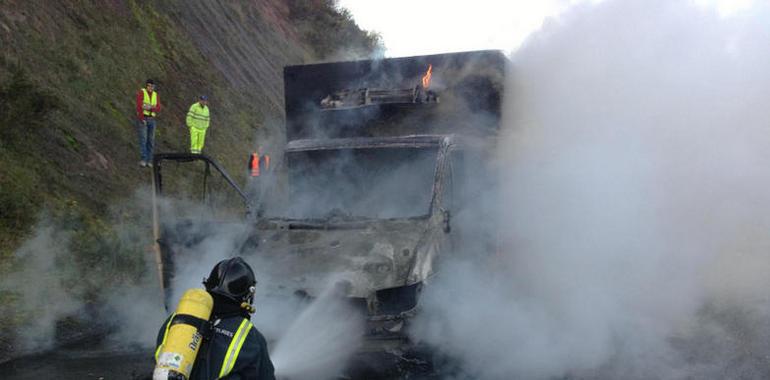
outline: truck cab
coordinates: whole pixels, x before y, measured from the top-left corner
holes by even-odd
[[[390,338],[391,346],[407,343],[403,330],[407,320],[417,312],[420,291],[435,273],[441,257],[457,254],[462,241],[472,237],[460,235],[468,232],[454,223],[455,215],[467,219],[483,216],[482,206],[465,201],[462,196],[475,192],[480,196],[482,179],[475,183],[462,175],[469,171],[465,162],[470,143],[457,135],[411,135],[407,136],[372,138],[345,138],[293,141],[286,145],[285,162],[288,169],[288,207],[267,208],[254,227],[257,239],[246,250],[260,255],[262,263],[271,269],[271,283],[266,285],[272,292],[316,297],[323,291],[333,273],[336,282],[343,283],[347,298],[368,318],[368,335],[382,345]]]
[[[269,284],[275,292],[297,293],[311,297],[318,296],[330,275],[344,285],[345,295],[368,317],[367,346],[376,350],[388,346],[407,344],[408,320],[419,311],[420,293],[449,256],[487,256],[494,253],[496,232],[477,227],[481,218],[492,219],[494,203],[495,154],[502,93],[507,59],[497,50],[428,56],[291,66],[284,69],[287,141],[283,158],[283,180],[273,182],[284,190],[267,190],[274,197],[264,197],[254,231],[260,237],[252,249],[264,258],[278,280]]]

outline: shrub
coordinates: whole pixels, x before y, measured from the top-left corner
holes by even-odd
[[[322,59],[329,58],[343,50],[348,53],[346,58],[365,58],[382,49],[382,42],[380,36],[376,33],[364,31],[355,23],[351,14],[347,9],[339,7],[336,0],[317,0],[313,1],[301,0],[288,0],[290,18],[297,26],[306,43],[312,47],[317,58]]]

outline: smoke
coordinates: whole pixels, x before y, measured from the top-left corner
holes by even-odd
[[[272,277],[270,264],[259,257],[246,255],[246,259],[255,271],[258,282],[254,305],[257,310],[251,319],[254,325],[267,338],[272,360],[276,369],[276,374],[292,379],[327,379],[339,375],[344,369],[348,360],[359,346],[363,330],[363,326],[358,314],[346,304],[338,288],[331,286],[311,302],[297,297],[270,294],[267,288],[277,280]],[[189,240],[178,243],[185,246],[184,258],[177,258],[172,285],[171,308],[176,308],[175,303],[186,289],[201,286],[201,282],[219,260],[239,254],[240,247],[252,227],[246,224],[235,223],[217,227],[204,223],[196,224],[185,235]],[[148,341],[153,341],[161,322],[149,326],[145,320],[140,320],[153,335]],[[194,241],[197,234],[191,230],[205,230],[205,237],[199,241]]]
[[[507,133],[501,142],[502,203],[489,197],[491,208],[501,211],[501,255],[483,259],[479,252],[445,266],[423,294],[422,315],[413,325],[414,338],[439,348],[451,364],[441,368],[445,378],[507,379],[512,378],[767,378],[769,373],[767,357],[770,347],[770,301],[767,296],[770,199],[766,190],[770,178],[764,164],[770,157],[766,128],[770,119],[768,74],[770,32],[764,25],[770,10],[760,6],[726,18],[686,1],[630,0],[579,6],[549,22],[514,55],[505,108]],[[274,300],[260,293],[271,280],[270,266],[248,257],[259,279],[255,325],[269,338],[278,372],[296,378],[333,376],[358,343],[357,326],[345,307],[326,294],[308,306],[297,300]],[[29,341],[41,346],[50,345],[57,319],[85,309],[61,278],[47,275],[67,267],[66,236],[44,226],[18,253],[34,264],[9,280],[35,317],[29,326]],[[178,293],[198,285],[218,260],[236,254],[248,228],[238,224],[213,225],[193,222],[185,246],[186,259],[177,261],[174,288]],[[151,345],[164,313],[153,294],[154,274],[136,279],[142,286],[109,289],[115,313],[147,345]],[[34,278],[37,286],[18,286]]]
[[[28,240],[15,252],[15,256],[21,263],[17,265],[18,269],[9,273],[0,280],[0,290],[4,293],[13,293],[17,302],[13,302],[14,310],[4,310],[4,318],[19,319],[25,322],[17,325],[16,333],[25,338],[16,342],[17,352],[30,352],[40,349],[46,349],[53,346],[56,333],[56,322],[64,318],[77,315],[85,304],[71,290],[67,279],[72,276],[73,268],[67,264],[68,257],[66,247],[71,235],[58,229],[45,217],[34,236]]]
[[[346,216],[377,218],[392,218],[424,215],[428,213],[436,154],[436,149],[416,149],[405,153],[403,149],[381,149],[377,151],[317,151],[305,153],[290,153],[291,166],[288,171],[293,184],[290,193],[291,203],[285,212],[289,217],[304,218],[326,218],[336,213]]]
[[[444,369],[446,377],[495,379],[520,378],[766,378],[769,374],[770,300],[767,295],[770,239],[766,233],[770,225],[770,172],[765,167],[770,158],[770,110],[765,103],[770,97],[768,30],[765,25],[770,9],[759,5],[728,17],[686,1],[646,1],[628,0],[578,6],[548,22],[514,54],[505,107],[505,133],[499,157],[503,179],[501,232],[502,254],[488,261],[450,263],[423,296],[425,312],[415,325],[415,338],[440,348],[456,366]]]
[[[310,379],[331,379],[341,375],[349,359],[360,347],[364,328],[362,316],[346,302],[344,289],[332,284],[300,314],[277,342],[271,354],[276,370],[277,375],[295,380]]]
[[[73,214],[55,218],[43,216],[32,237],[15,252],[14,267],[0,281],[0,295],[13,295],[12,303],[3,304],[2,328],[13,327],[15,333],[8,336],[4,330],[1,339],[13,339],[12,357],[31,352],[48,350],[73,340],[65,334],[80,333],[84,337],[105,336],[105,348],[117,350],[143,350],[154,347],[157,333],[168,313],[164,308],[151,248],[150,192],[145,187],[131,198],[110,207],[109,225],[89,226]],[[360,343],[364,327],[358,316],[332,287],[312,302],[298,297],[274,297],[265,289],[276,282],[269,262],[255,256],[246,256],[257,275],[256,313],[251,320],[266,337],[277,359],[279,374],[293,378],[329,378],[339,375]],[[251,236],[253,225],[243,222],[243,207],[229,208],[233,199],[220,195],[226,191],[214,177],[207,180],[215,195],[200,202],[200,172],[181,165],[168,165],[164,170],[165,190],[178,193],[178,198],[158,198],[161,218],[178,231],[169,231],[164,243],[179,254],[172,264],[174,268],[168,307],[173,311],[179,298],[186,289],[201,286],[201,281],[219,260],[241,254],[244,242]],[[60,328],[63,322],[73,325],[68,328]]]
[[[271,284],[279,283],[272,273],[270,262],[257,256],[245,255],[244,258],[254,270],[258,281],[254,305],[257,310],[252,317],[253,324],[266,337],[277,375],[295,380],[333,378],[343,371],[349,359],[359,346],[364,329],[359,314],[346,303],[339,287],[331,285],[315,299],[311,301],[295,296],[270,293]],[[194,225],[193,229],[206,230],[205,237],[199,241],[188,240],[180,244],[185,246],[184,259],[177,259],[170,300],[175,303],[186,289],[201,286],[201,282],[219,260],[239,254],[241,245],[253,227],[239,222],[218,227],[203,223]],[[193,237],[199,234],[187,231],[186,237]],[[159,325],[152,327],[156,334]],[[329,280],[330,285],[336,283]]]
[[[107,337],[107,345],[120,350],[134,347],[145,348],[154,348],[158,330],[167,316],[162,300],[155,269],[150,267],[150,260],[147,260],[146,284],[130,286],[113,290],[106,300],[104,315],[113,315],[117,324]]]
[[[255,271],[257,282],[254,305],[257,309],[251,319],[254,325],[266,338],[277,375],[295,379],[323,379],[338,376],[358,347],[363,331],[363,325],[356,312],[344,302],[344,289],[331,286],[311,302],[307,299],[284,292],[277,284],[283,283],[275,272],[275,263],[263,256],[250,254],[252,249],[261,244],[252,242],[253,238],[266,239],[263,235],[253,236],[254,226],[252,221],[243,221],[243,208],[234,208],[226,212],[214,212],[209,206],[215,209],[228,205],[228,198],[220,196],[228,190],[221,187],[215,190],[220,195],[213,203],[196,201],[195,191],[189,193],[188,189],[197,189],[195,169],[169,166],[164,168],[164,189],[179,192],[160,199],[160,214],[166,229],[163,244],[174,253],[173,270],[170,287],[169,308],[173,310],[182,293],[190,288],[200,288],[203,279],[220,260],[241,255]],[[123,324],[137,322],[137,326],[152,334],[141,339],[154,343],[161,321],[150,321],[126,317]],[[327,282],[334,284],[332,272]],[[137,309],[129,313],[137,316]],[[215,181],[216,175],[206,181]],[[137,289],[128,289],[136,295]],[[181,182],[173,184],[181,176]],[[151,268],[151,273],[155,275],[155,268]]]
[[[116,348],[125,350],[151,345],[164,313],[156,274],[145,255],[152,239],[149,226],[138,222],[148,220],[137,215],[149,215],[148,192],[143,188],[130,198],[112,205],[102,220],[79,209],[76,202],[71,202],[64,208],[42,213],[29,239],[22,244],[6,262],[10,267],[0,280],[0,294],[3,298],[0,335],[9,341],[10,352],[0,352],[0,359],[7,359],[34,352],[39,352],[88,339],[107,335]]]

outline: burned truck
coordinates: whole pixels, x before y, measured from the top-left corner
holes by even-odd
[[[284,69],[286,127],[286,143],[280,165],[274,170],[270,181],[261,182],[256,198],[241,190],[209,157],[194,155],[159,155],[155,161],[156,193],[163,193],[163,172],[171,161],[201,161],[205,170],[219,172],[247,208],[246,229],[237,234],[237,252],[246,257],[258,257],[262,266],[270,268],[270,284],[263,284],[269,293],[312,298],[319,295],[332,277],[342,286],[345,297],[367,317],[366,350],[385,350],[408,344],[409,319],[419,312],[421,290],[431,282],[445,260],[454,256],[475,258],[494,254],[496,244],[493,217],[495,204],[494,161],[507,59],[499,51],[479,51],[414,57],[290,66]],[[189,222],[159,218],[160,265],[166,286],[174,274],[173,263],[185,259],[185,250],[199,240],[189,238],[197,233]]]

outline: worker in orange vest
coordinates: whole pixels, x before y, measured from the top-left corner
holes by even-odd
[[[251,154],[249,158],[248,166],[251,177],[258,177],[262,174],[265,174],[270,171],[270,156],[264,153],[263,147],[259,146],[257,152]]]

